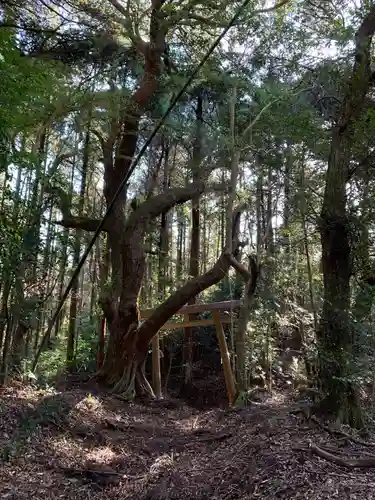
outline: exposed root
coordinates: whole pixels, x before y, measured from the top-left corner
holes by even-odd
[[[375,446],[375,442],[370,442],[356,437],[340,429],[336,428],[332,428],[323,424],[316,416],[312,415],[311,415],[310,419],[314,422],[321,428],[327,432],[333,435],[334,434],[345,437],[348,440],[361,445],[369,447],[373,447]]]
[[[139,363],[139,361],[133,361],[126,364],[126,367],[120,379],[116,378],[102,369],[98,370],[94,377],[98,379],[102,382],[113,386],[111,392],[124,400],[133,401],[136,395],[152,399],[156,398],[152,388],[146,377],[145,370],[145,362]]]
[[[375,467],[375,457],[362,458],[356,459],[343,458],[324,450],[316,445],[311,443],[309,447],[310,450],[321,458],[329,461],[341,466],[349,468],[357,468],[361,467],[364,468],[370,468]]]
[[[134,400],[135,394],[136,392],[135,387],[135,383],[137,368],[137,362],[131,362],[124,372],[124,373],[120,380],[116,384],[112,390],[112,392],[118,394],[122,394],[122,398],[128,400]]]
[[[330,416],[336,419],[336,423],[340,425],[348,425],[353,428],[358,429],[364,429],[364,420],[358,393],[355,387],[352,384],[340,385],[338,381],[335,388],[331,390],[327,396],[320,401],[318,405],[316,405],[315,410],[318,414],[322,414],[326,416]]]
[[[136,372],[136,385],[137,393],[142,396],[145,396],[152,399],[156,399],[155,393],[154,392],[150,384],[147,379],[145,372],[145,363],[142,363],[138,368]]]
[[[118,380],[118,378],[113,371],[110,366],[108,368],[108,363],[104,362],[102,366],[96,373],[93,377],[94,378],[95,378],[102,383],[109,386],[113,386]]]

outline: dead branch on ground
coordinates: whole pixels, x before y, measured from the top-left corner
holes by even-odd
[[[350,459],[352,458],[344,458],[336,455],[330,452],[324,450],[318,446],[314,444],[310,443],[309,450],[314,453],[319,457],[343,467],[350,468],[370,468],[375,467],[375,456],[366,458]]]

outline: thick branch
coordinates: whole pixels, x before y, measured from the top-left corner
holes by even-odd
[[[230,256],[230,263],[235,270],[241,275],[244,280],[245,281],[246,281],[250,280],[251,276],[251,274],[247,268],[233,256]]]
[[[105,152],[106,141],[104,139],[102,135],[98,130],[93,129],[91,130],[92,134],[96,136],[101,146],[103,153]]]
[[[137,88],[133,94],[130,102],[124,112],[121,120],[124,132],[119,138],[119,146],[115,157],[113,175],[111,180],[109,179],[104,190],[107,202],[108,204],[112,198],[119,182],[127,175],[135,152],[138,136],[140,118],[156,89],[158,80],[162,70],[162,56],[165,50],[165,46],[166,28],[162,11],[161,12],[162,1],[152,1],[152,7],[149,32],[150,42],[144,47],[144,70]],[[124,8],[115,0],[110,0],[111,4],[118,8]],[[133,42],[134,46],[137,47],[137,42]]]
[[[223,184],[213,185],[209,186],[202,182],[199,182],[183,188],[173,188],[168,190],[161,194],[152,197],[141,204],[140,207],[131,214],[127,222],[126,229],[128,231],[133,229],[140,224],[146,224],[159,215],[167,212],[177,205],[182,204],[203,193],[209,190],[222,191],[227,187]]]
[[[40,34],[44,33],[47,34],[59,34],[58,31],[59,28],[53,29],[42,28],[32,27],[34,26],[19,25],[14,23],[4,22],[5,23],[0,23],[0,29],[3,28],[12,28],[20,30],[27,31]]]
[[[70,216],[66,216],[61,220],[56,223],[66,228],[73,229],[80,229],[86,231],[92,232],[96,231],[96,230],[99,225],[101,221],[96,219],[94,219],[87,217],[82,217],[74,216],[68,215]],[[104,224],[103,231],[108,232],[110,231],[110,227],[108,227],[108,224]]]
[[[216,263],[209,271],[202,275],[190,280],[183,286],[169,297],[165,302],[158,307],[150,317],[138,328],[137,335],[136,348],[138,353],[143,353],[147,352],[147,348],[153,338],[170,317],[177,313],[191,298],[217,283],[224,278],[228,271],[230,266],[230,254],[225,248]],[[238,209],[234,212],[233,219],[233,230],[232,234],[233,238],[232,245],[233,251],[236,251],[238,243],[237,237],[239,225],[239,214]]]
[[[143,323],[138,330],[137,350],[143,354],[154,336],[169,318],[175,314],[193,297],[217,283],[225,276],[228,271],[230,265],[229,260],[229,256],[225,250],[215,265],[207,273],[189,281],[181,288],[169,297],[162,305],[157,308],[150,318]]]
[[[370,86],[373,82],[373,78],[370,64],[371,62],[371,43],[375,28],[375,6],[374,4],[364,19],[355,37],[355,61],[351,78],[346,90],[346,94],[341,108],[338,123],[338,127],[342,133],[349,125],[355,121],[362,112],[364,100]]]
[[[178,23],[182,25],[189,26],[194,25],[194,21],[200,24],[203,24],[207,26],[216,28],[223,27],[227,27],[228,21],[219,19],[214,17],[209,18],[196,14],[191,11],[192,7],[188,5],[186,8],[182,9],[178,12],[169,17],[168,22],[171,26],[175,26]],[[254,17],[259,14],[268,13],[279,9],[288,4],[291,0],[281,0],[281,1],[270,7],[253,11],[251,14],[253,18]],[[238,25],[241,21],[238,21],[234,24]]]
[[[71,213],[71,204],[69,195],[61,188],[57,186],[46,185],[45,192],[55,196],[57,198],[58,206],[64,218],[56,223],[62,226],[71,229],[79,229],[92,232],[96,231],[97,228],[100,223],[100,220],[95,219],[88,217],[83,217],[73,216]],[[107,221],[104,226],[103,231],[109,232],[110,228]]]
[[[129,18],[129,10],[116,0],[108,0],[116,10],[118,10],[124,17],[124,22],[128,20]]]
[[[152,5],[149,33],[150,38],[150,42],[145,49],[145,63],[143,76],[138,87],[133,96],[133,102],[137,109],[143,109],[156,89],[158,78],[160,76],[162,69],[161,57],[165,51],[165,40],[167,32],[167,28],[161,8],[163,2],[159,0],[153,0]]]

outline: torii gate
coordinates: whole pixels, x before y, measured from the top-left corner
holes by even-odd
[[[241,306],[241,300],[232,300],[212,303],[187,305],[180,309],[174,316],[184,316],[184,320],[179,322],[167,321],[160,330],[171,330],[189,327],[215,325],[223,366],[225,380],[228,396],[229,404],[232,405],[235,401],[237,394],[235,379],[230,362],[230,356],[223,328],[224,323],[231,323],[231,318],[220,315],[220,312],[227,311],[233,311]],[[153,386],[154,390],[161,385],[160,355],[159,340],[159,336],[155,335],[152,345],[152,358]],[[190,313],[212,312],[212,318],[191,320],[189,318]],[[140,319],[146,319],[152,315],[153,309],[140,310]]]

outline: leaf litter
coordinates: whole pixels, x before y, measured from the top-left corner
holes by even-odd
[[[331,433],[328,427],[306,417],[291,400],[276,394],[258,405],[243,409],[194,409],[180,402],[164,401],[147,404],[126,403],[106,393],[93,393],[82,387],[60,392],[53,390],[48,392],[15,384],[0,392],[0,498],[13,500],[42,499],[96,500],[110,498],[114,500],[244,499],[375,499],[375,468],[347,468],[311,452],[316,448],[336,457],[353,459],[372,456],[374,437],[368,436],[368,442],[336,429]]]

